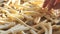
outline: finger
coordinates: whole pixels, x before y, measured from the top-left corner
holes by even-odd
[[[60,0],[56,0],[54,4],[54,5],[58,3],[60,3]]]
[[[44,9],[48,4],[50,0],[45,0],[43,6]]]
[[[54,7],[52,8],[56,9],[60,9],[60,0],[56,0],[54,4]]]
[[[48,10],[51,10],[54,6],[55,0],[50,0],[48,7]]]
[[[54,9],[60,9],[60,3],[56,3],[53,8]]]

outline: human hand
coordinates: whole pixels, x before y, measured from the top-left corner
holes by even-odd
[[[43,3],[43,8],[47,7],[49,11],[50,10],[53,9],[51,8],[56,9],[60,9],[60,0],[45,0],[44,5]]]

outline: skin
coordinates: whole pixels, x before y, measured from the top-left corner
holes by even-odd
[[[53,9],[51,8],[56,9],[60,9],[60,0],[45,0],[44,5],[43,3],[43,8],[47,7],[49,11],[50,10]]]

